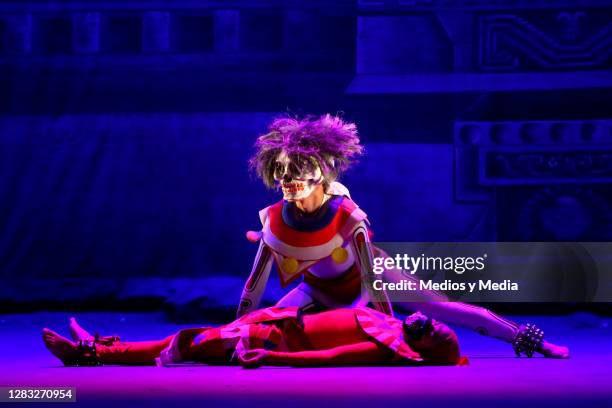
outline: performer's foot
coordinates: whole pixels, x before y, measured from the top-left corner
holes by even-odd
[[[570,357],[569,348],[564,346],[560,346],[544,341],[543,342],[541,347],[538,351],[547,358],[566,359]]]
[[[70,317],[69,327],[72,339],[75,341],[83,340],[92,341],[94,340],[94,336],[93,336],[78,324],[78,323],[74,317]]]
[[[79,355],[77,344],[49,329],[44,328],[42,332],[45,345],[50,352],[65,364],[69,361],[75,360]]]

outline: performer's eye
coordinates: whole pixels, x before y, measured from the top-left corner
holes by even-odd
[[[300,157],[295,161],[295,166],[292,170],[296,172],[295,175],[305,175],[314,171],[314,165],[308,158]]]
[[[306,173],[306,172],[311,173],[314,171],[314,166],[312,162],[308,160],[302,160],[300,164],[300,169],[301,167],[302,171]]]
[[[292,177],[296,178],[302,174],[302,170],[301,169],[295,162],[291,162],[289,166],[289,173]]]
[[[277,177],[279,177],[283,175],[284,171],[284,165],[280,162],[278,161],[274,163],[274,172]]]

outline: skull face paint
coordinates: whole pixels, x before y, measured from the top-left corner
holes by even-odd
[[[302,156],[290,158],[283,150],[276,159],[274,166],[274,177],[283,192],[283,198],[288,201],[294,201],[303,199],[309,196],[319,184],[323,183],[323,177],[320,167],[317,162]]]

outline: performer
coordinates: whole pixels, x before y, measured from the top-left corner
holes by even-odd
[[[361,154],[363,148],[360,144],[355,125],[330,115],[326,115],[317,120],[284,118],[277,119],[270,125],[269,132],[256,141],[257,152],[249,163],[268,188],[281,187],[284,199],[258,213],[263,226],[262,232],[249,232],[246,237],[253,242],[259,241],[259,247],[250,277],[245,285],[238,312],[239,316],[257,308],[268,279],[273,262],[275,261],[283,287],[303,275],[303,282],[278,302],[276,306],[299,306],[305,311],[311,311],[363,305],[370,301],[377,310],[392,315],[391,305],[384,293],[373,291],[362,294],[361,280],[372,281],[372,252],[366,214],[351,200],[347,189],[335,180],[351,163],[352,158]],[[368,289],[373,285],[362,285]]]
[[[297,307],[274,307],[253,312],[227,325],[215,328],[209,327],[183,330],[162,340],[139,342],[122,342],[117,336],[107,337],[92,336],[72,318],[70,325],[73,341],[66,338],[49,329],[43,329],[43,340],[47,348],[67,366],[114,364],[155,364],[156,358],[160,366],[188,362],[198,362],[212,364],[229,364],[238,363],[250,369],[263,365],[312,366],[386,364],[392,363],[414,365],[430,364],[447,365],[466,364],[467,360],[460,357],[458,341],[454,332],[443,324],[418,313],[409,316],[404,322],[369,308],[337,309],[316,314],[302,315]]]
[[[344,121],[338,117],[327,114],[317,118],[278,118],[272,122],[267,133],[258,138],[255,145],[256,151],[249,163],[268,188],[280,188],[283,194],[282,200],[260,211],[259,215],[263,227],[261,231],[249,231],[246,238],[259,245],[250,275],[243,290],[237,314],[241,316],[257,308],[268,280],[274,262],[283,286],[299,278],[302,282],[278,302],[276,306],[298,306],[306,312],[344,307],[362,306],[370,303],[379,311],[392,315],[392,308],[385,293],[372,290],[372,259],[383,252],[371,245],[369,223],[365,213],[351,199],[348,189],[336,180],[363,151],[355,125]],[[449,302],[441,293],[425,292],[423,302],[408,302],[396,304],[404,311],[420,310],[439,320],[473,329],[480,333],[511,342],[517,355],[525,354],[530,357],[537,351],[547,357],[569,358],[569,349],[544,341],[542,331],[533,325],[519,325],[501,317],[484,308],[457,302]],[[384,278],[391,280],[404,278],[398,269],[394,276],[389,270]]]

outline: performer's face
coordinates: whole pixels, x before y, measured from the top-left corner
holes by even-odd
[[[457,337],[453,330],[444,324],[433,319],[429,319],[419,311],[405,318],[404,330],[407,332],[405,337],[409,346],[414,350],[418,352],[427,360],[434,360],[441,363],[455,363],[459,358],[459,349]],[[418,329],[417,336],[414,336],[415,330],[415,325]]]
[[[283,193],[283,198],[288,201],[294,201],[304,199],[310,195],[316,187],[324,181],[320,167],[316,161],[312,160],[305,156],[289,157],[283,150],[276,159],[274,166],[274,178],[277,182]]]

